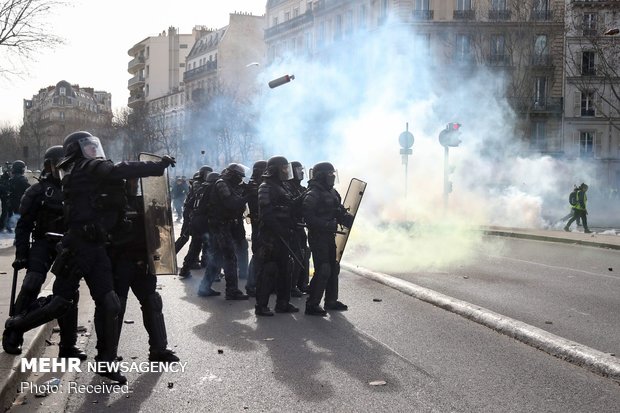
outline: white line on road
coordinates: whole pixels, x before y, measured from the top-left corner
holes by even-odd
[[[490,257],[504,259],[521,262],[545,267],[567,271],[578,272],[595,276],[614,279],[615,280],[620,280],[620,277],[598,273],[572,268],[557,266],[550,265],[531,261],[514,258],[510,257],[500,256],[496,256],[490,255]]]

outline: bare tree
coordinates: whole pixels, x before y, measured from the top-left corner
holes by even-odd
[[[0,64],[0,73],[7,74],[17,74],[15,64],[11,64],[11,57],[24,58],[30,58],[34,52],[42,48],[55,47],[63,42],[61,38],[49,32],[46,23],[51,11],[67,4],[65,2],[56,0],[5,0],[0,2],[0,49],[4,57]]]
[[[8,124],[3,124],[5,125],[0,126],[0,145],[2,148],[3,158],[5,159],[0,159],[2,161],[12,161],[19,158],[21,155],[19,145],[19,136],[17,128]]]

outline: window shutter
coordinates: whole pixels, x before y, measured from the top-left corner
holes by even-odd
[[[576,91],[574,92],[573,111],[574,111],[573,116],[576,117],[580,117],[581,115],[581,93],[580,91]]]
[[[595,132],[594,141],[594,156],[596,159],[600,159],[603,157],[602,154],[602,148],[603,132],[601,131],[597,131]]]
[[[600,91],[595,91],[595,116],[597,117],[601,117],[605,116],[605,112],[603,104],[602,95],[601,97]]]
[[[573,131],[572,134],[572,141],[566,143],[567,147],[565,148],[565,152],[569,158],[574,158],[578,157],[579,153],[580,131]]]

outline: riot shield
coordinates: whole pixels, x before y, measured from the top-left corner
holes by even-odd
[[[141,178],[141,184],[143,199],[145,227],[149,261],[149,266],[155,275],[177,274],[177,266],[175,248],[175,240],[167,169],[162,176]],[[159,161],[162,157],[146,153],[140,153],[139,161]]]
[[[358,179],[354,178],[351,181],[343,202],[343,205],[350,214],[355,218],[365,190],[367,183]],[[340,226],[339,231],[336,236],[336,260],[340,263],[350,232],[350,228]]]
[[[24,175],[27,179],[28,182],[31,186],[38,182],[41,175],[41,171],[38,170],[34,171],[30,170],[26,170],[24,174]]]

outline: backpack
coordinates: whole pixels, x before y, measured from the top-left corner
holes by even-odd
[[[573,206],[577,204],[577,191],[574,191],[570,193],[569,198],[569,204]]]

